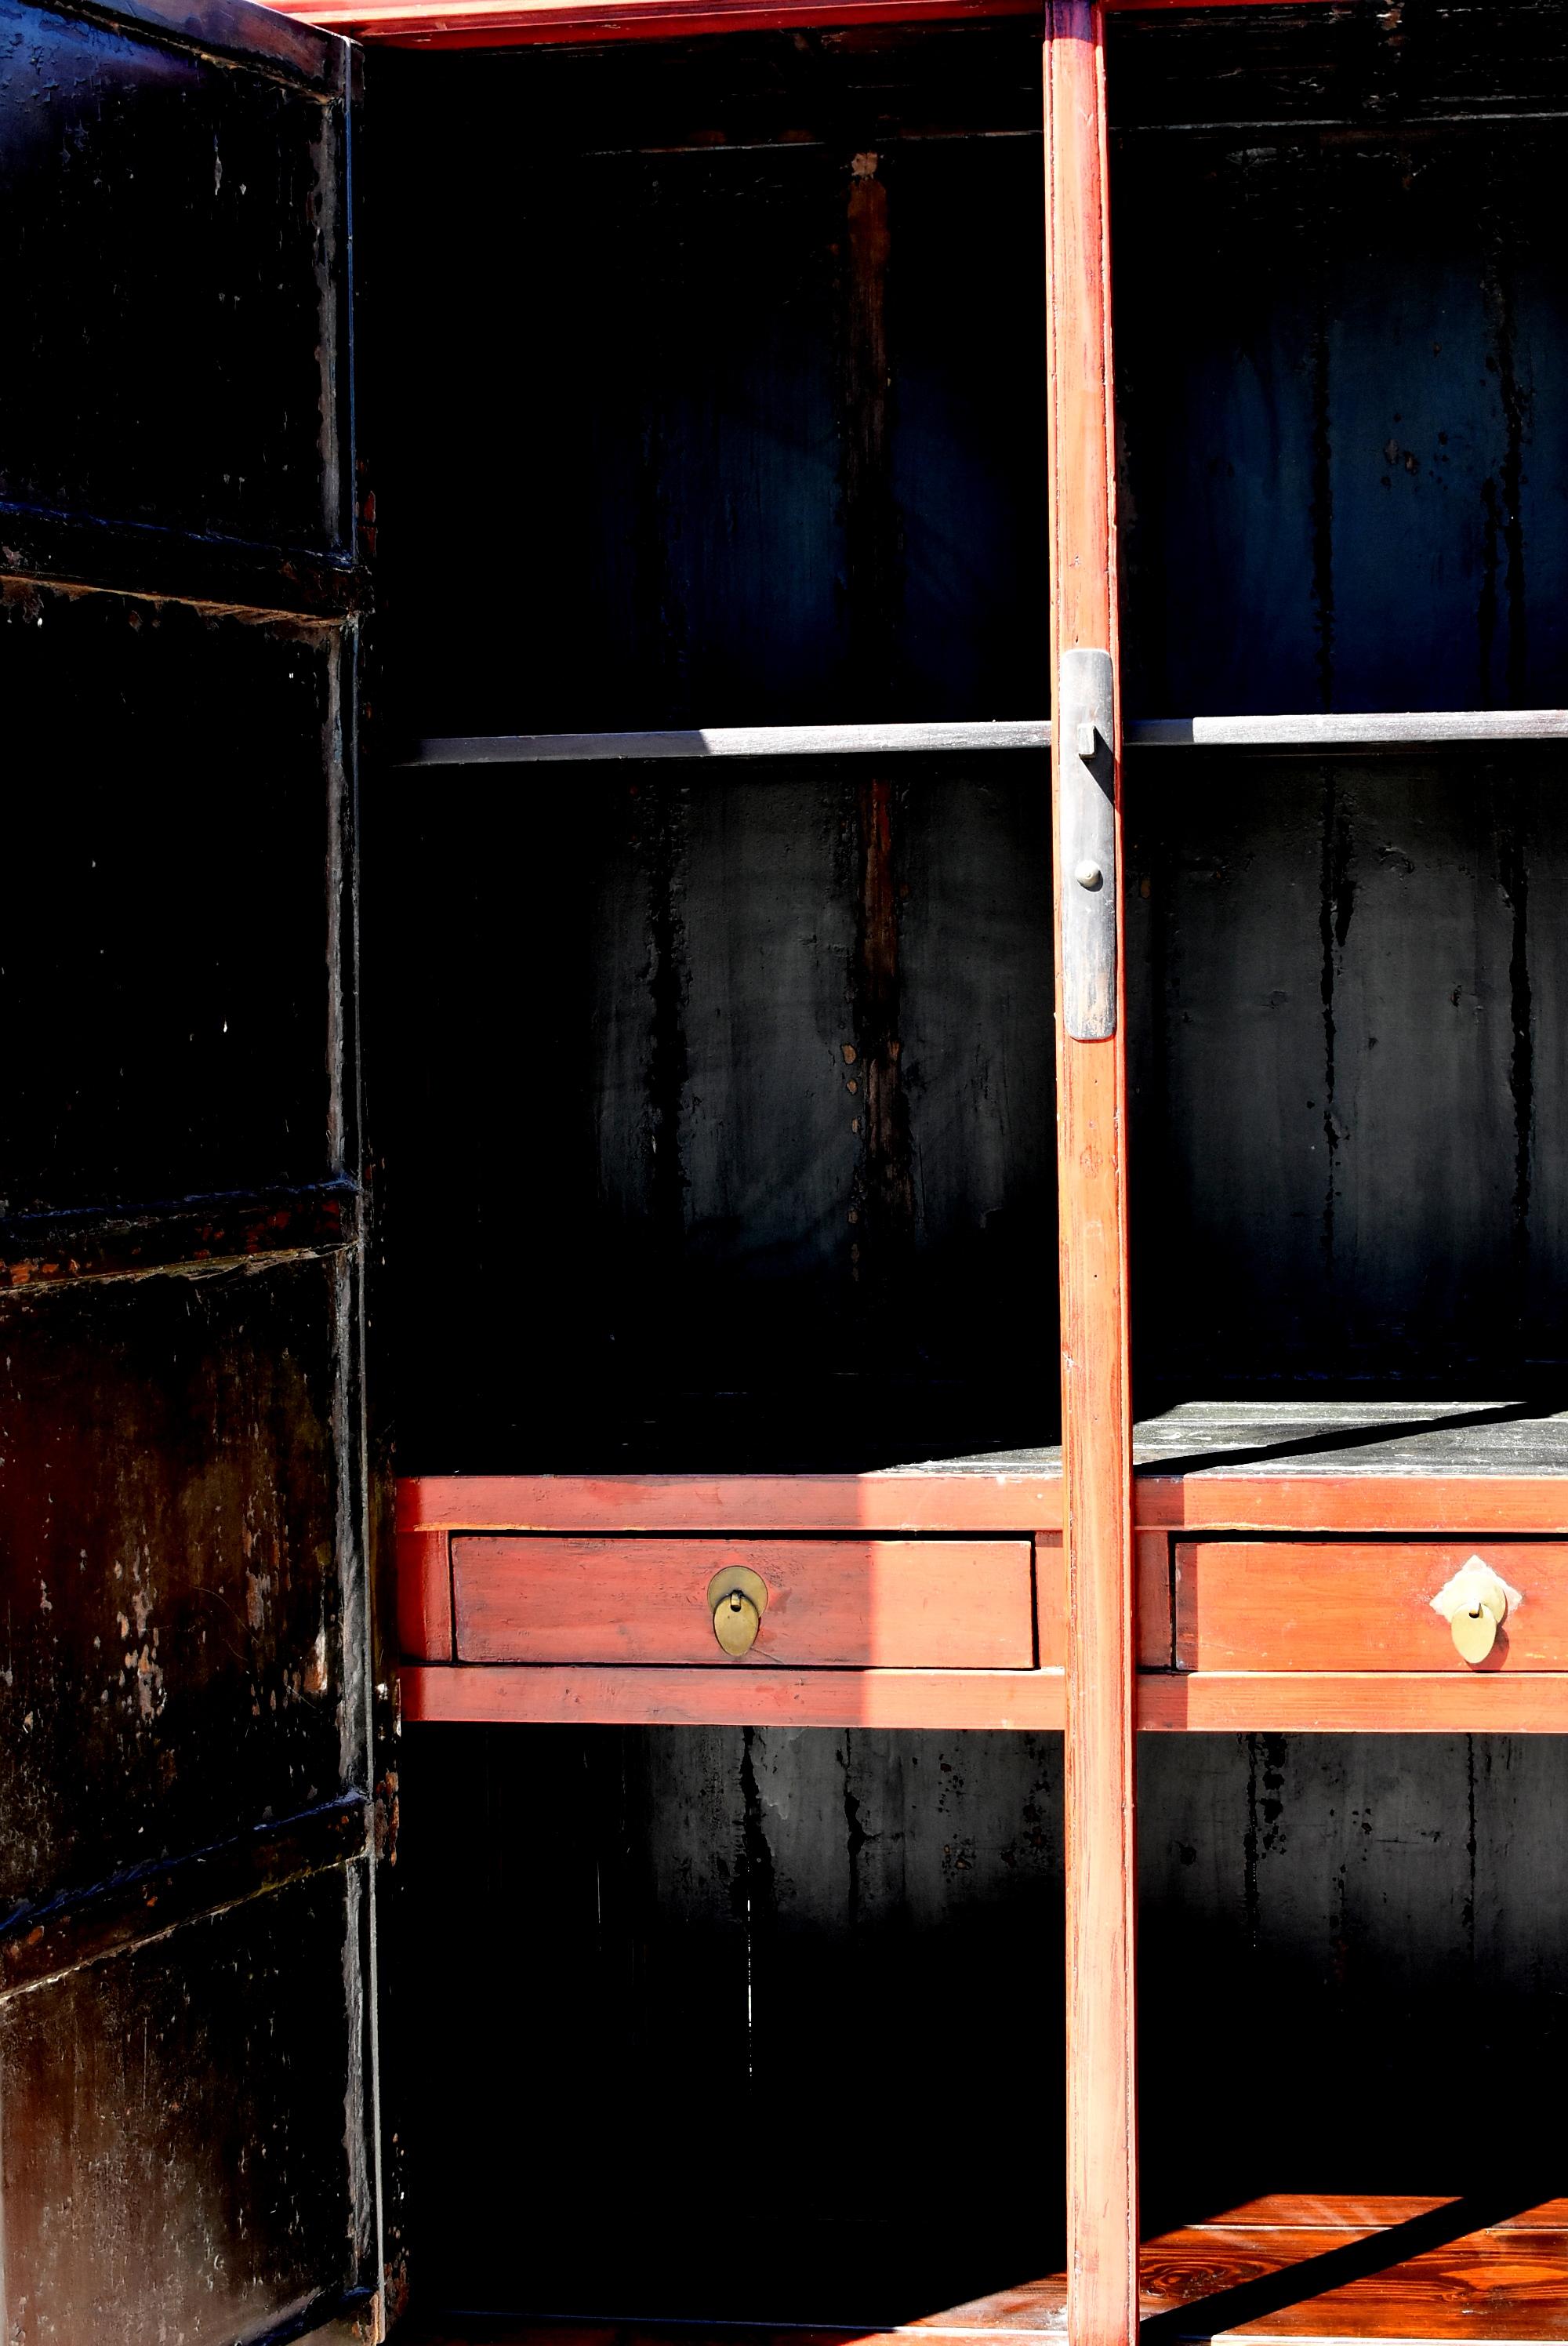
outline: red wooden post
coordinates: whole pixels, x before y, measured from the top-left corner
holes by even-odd
[[[1138,2324],[1135,2011],[1135,1637],[1126,1280],[1125,1072],[1122,972],[1120,698],[1114,688],[1108,717],[1115,790],[1106,884],[1115,951],[1112,1030],[1093,1040],[1072,1035],[1063,954],[1064,892],[1076,883],[1056,853],[1056,1038],[1064,1528],[1067,1591],[1066,1765],[1068,2314],[1071,2346],[1130,2346]],[[1049,0],[1045,18],[1044,101],[1048,287],[1047,324],[1052,604],[1054,840],[1061,841],[1064,800],[1082,784],[1078,728],[1061,721],[1063,655],[1083,648],[1117,655],[1104,27],[1095,0]]]

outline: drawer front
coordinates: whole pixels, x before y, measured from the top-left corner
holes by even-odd
[[[1176,1661],[1184,1671],[1546,1671],[1568,1669],[1568,1542],[1482,1541],[1469,1542],[1178,1542],[1176,1553]],[[1461,1658],[1449,1621],[1432,1608],[1431,1599],[1474,1557],[1523,1599],[1510,1606],[1489,1655],[1474,1665]]]
[[[457,1660],[462,1662],[728,1664],[716,1636],[708,1590],[716,1574],[733,1566],[759,1575],[768,1593],[755,1642],[734,1666],[1030,1668],[1034,1662],[1032,1542],[1025,1540],[691,1540],[458,1535],[452,1541]]]

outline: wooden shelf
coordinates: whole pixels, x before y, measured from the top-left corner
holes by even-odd
[[[1045,1448],[935,1460],[859,1474],[441,1476],[405,1480],[398,1502],[402,1716],[412,1723],[585,1723],[1058,1730],[1067,1718],[1061,1639],[1061,1452]],[[1558,1666],[1556,1615],[1537,1606],[1513,1668],[1465,1671],[1420,1600],[1465,1562],[1469,1542],[1568,1538],[1568,1413],[1536,1401],[1372,1400],[1186,1402],[1145,1419],[1135,1432],[1139,1645],[1135,1724],[1143,1732],[1568,1732],[1568,1668]],[[455,1634],[452,1586],[462,1536],[492,1533],[615,1549],[616,1571],[649,1566],[671,1545],[696,1569],[727,1542],[769,1540],[791,1557],[803,1533],[842,1544],[852,1592],[861,1600],[887,1540],[949,1535],[1033,1541],[1038,1593],[1035,1667],[996,1653],[955,1668],[959,1649],[895,1650],[864,1663],[849,1647],[739,1667],[702,1652],[644,1647],[550,1651],[527,1639],[499,1651]],[[1264,1596],[1258,1635],[1177,1632],[1205,1555],[1217,1573],[1222,1551],[1172,1541],[1182,1533],[1305,1535],[1304,1564],[1359,1558],[1398,1616],[1394,1644],[1371,1633],[1325,1654],[1279,1647]],[[1519,1549],[1521,1570],[1560,1574],[1562,1549]],[[1292,1580],[1288,1553],[1268,1542],[1249,1553],[1278,1565],[1268,1586]]]
[[[1323,2346],[1340,2341],[1507,2341],[1512,2346],[1568,2341],[1568,2200],[1512,2201],[1502,2193],[1493,2199],[1296,2195],[1261,2198],[1145,2242],[1140,2256],[1144,2341],[1225,2340],[1309,2341]],[[794,2341],[792,2346],[871,2346],[881,2339],[955,2336],[968,2341],[1064,2331],[1065,2279],[1056,2274],[887,2329],[770,2328],[760,2324],[684,2325],[615,2318],[578,2321],[465,2319],[416,2327],[407,2346],[687,2346]]]
[[[397,763],[402,770],[521,766],[540,763],[736,760],[871,755],[878,757],[1019,750],[1049,750],[1052,736],[1048,719],[984,719],[873,724],[768,725],[630,731],[431,737]],[[1568,740],[1568,710],[1539,709],[1524,711],[1396,712],[1211,716],[1129,720],[1124,736],[1127,749],[1232,749],[1316,754],[1376,750],[1415,751],[1436,747],[1488,748],[1522,742]]]
[[[1138,1520],[1145,1527],[1492,1532],[1568,1531],[1568,1413],[1548,1399],[1280,1399],[1188,1402],[1143,1416],[1135,1426]],[[1055,1444],[936,1456],[857,1472],[701,1472],[647,1473],[420,1475],[400,1484],[399,1523],[404,1532],[504,1529],[707,1532],[850,1530],[1038,1531],[1060,1527],[1062,1449]]]

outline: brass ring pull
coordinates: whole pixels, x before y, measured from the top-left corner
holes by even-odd
[[[1510,1587],[1479,1556],[1473,1556],[1431,1600],[1432,1608],[1449,1621],[1455,1647],[1466,1664],[1473,1668],[1488,1658],[1510,1609],[1524,1602],[1521,1593]]]
[[[715,1637],[721,1649],[733,1659],[742,1658],[755,1643],[769,1600],[768,1587],[759,1574],[745,1566],[731,1566],[715,1575],[708,1585],[708,1600],[712,1614]]]

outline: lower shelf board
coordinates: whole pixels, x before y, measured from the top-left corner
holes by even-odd
[[[1061,1671],[824,1670],[629,1667],[404,1665],[400,1674],[402,1717],[413,1724],[714,1725],[1054,1731],[1064,1725],[1064,1688]],[[1297,1732],[1568,1733],[1568,1671],[1460,1677],[1451,1672],[1268,1672],[1145,1673],[1138,1682],[1138,1726],[1143,1732],[1277,1733]]]
[[[1511,2346],[1560,2346],[1568,2340],[1568,2199],[1526,2202],[1514,2193],[1450,2199],[1295,2196],[1258,2200],[1144,2243],[1143,2346],[1210,2340],[1288,2341],[1500,2341]],[[886,2330],[601,2319],[576,2320],[466,2317],[425,2322],[397,2335],[408,2346],[881,2346],[881,2341],[957,2338],[969,2346],[1035,2333],[1061,2336],[1065,2329],[1065,2282],[1059,2274]]]

